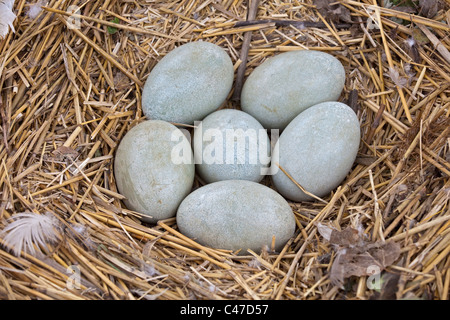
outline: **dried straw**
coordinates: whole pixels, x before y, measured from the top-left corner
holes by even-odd
[[[189,0],[165,1],[104,1],[90,2],[51,0],[37,18],[31,19],[26,15],[27,1],[17,0],[15,30],[0,42],[0,229],[4,229],[10,218],[21,212],[44,213],[57,218],[60,238],[32,256],[27,251],[16,257],[0,235],[0,299],[169,299],[330,299],[358,299],[391,298],[448,299],[450,278],[450,164],[449,151],[450,79],[448,5],[443,6],[433,17],[380,7],[372,0],[336,1],[350,12],[353,23],[333,21],[317,10],[313,1],[260,1],[254,16],[247,13],[251,5],[242,0],[208,1]],[[241,255],[219,248],[207,248],[181,234],[172,218],[153,225],[140,223],[139,214],[126,208],[116,188],[112,168],[115,150],[120,140],[131,127],[144,120],[141,105],[142,85],[155,64],[167,53],[180,44],[196,40],[210,41],[226,49],[243,78],[266,59],[280,52],[295,50],[317,50],[331,53],[343,63],[348,78],[340,100],[351,104],[360,119],[362,136],[360,152],[352,170],[339,188],[319,202],[291,203],[298,227],[295,235],[279,253],[268,250]],[[367,239],[395,241],[401,246],[400,257],[382,273],[383,279],[397,278],[396,285],[377,291],[367,285],[367,276],[349,277],[343,289],[330,282],[330,269],[336,257],[336,248],[317,232],[318,221],[342,230],[349,226],[359,226]],[[411,46],[407,40],[422,31],[426,39]],[[224,108],[239,108],[238,99],[229,99]],[[69,5],[79,6],[80,10],[72,15],[67,12]],[[75,20],[80,22],[80,29],[68,28]]]

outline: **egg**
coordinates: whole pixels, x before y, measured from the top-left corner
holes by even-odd
[[[176,219],[179,231],[201,244],[213,248],[237,251],[241,254],[247,254],[248,248],[258,253],[265,247],[270,249],[273,241],[275,250],[280,250],[293,235],[296,227],[295,218],[289,203],[273,189],[255,182],[244,180],[225,180],[206,185],[194,191],[185,198],[178,208]]]
[[[145,116],[151,120],[163,120],[168,122],[184,124],[192,124],[196,121],[202,120],[205,116],[219,108],[226,99],[232,87],[234,75],[233,64],[226,51],[217,45],[208,42],[199,41],[188,43],[180,46],[171,51],[158,62],[147,77],[142,94],[142,109]]]
[[[214,112],[207,116],[202,122],[197,124],[194,134],[193,142],[194,146],[194,156],[196,164],[196,168],[199,175],[205,182],[209,183],[224,180],[247,180],[256,182],[260,182],[266,174],[270,161],[270,141],[267,132],[258,121],[248,114],[239,110],[231,109],[223,109]]]
[[[140,123],[127,132],[120,142],[115,155],[114,166],[114,174],[117,187],[120,193],[126,197],[125,204],[129,209],[142,214],[142,220],[152,223],[175,216],[178,207],[182,200],[188,195],[192,188],[195,172],[192,149],[190,143],[181,130],[167,122],[159,120],[149,120]]]
[[[356,158],[360,142],[360,126],[357,116],[349,106],[339,102],[325,102],[313,106],[299,114],[285,129],[280,136],[278,141],[275,145],[272,155],[272,162],[279,165],[283,170],[277,170],[272,176],[272,180],[276,189],[285,197],[294,201],[305,201],[314,199],[302,191],[283,171],[287,173],[308,192],[318,197],[322,197],[328,194],[342,182],[351,169]]]
[[[340,61],[328,53],[304,50],[305,51],[294,51],[282,53],[276,56],[269,58],[253,70],[243,85],[241,96],[241,109],[256,118],[265,128],[282,130],[301,112],[316,104],[327,101],[334,101],[338,99],[343,89],[345,81],[345,71]]]

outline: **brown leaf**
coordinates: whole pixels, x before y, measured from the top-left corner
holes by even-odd
[[[363,234],[355,228],[349,227],[341,231],[320,223],[317,226],[320,234],[327,240],[334,245],[338,246],[337,252],[330,271],[330,279],[333,284],[342,287],[345,279],[352,276],[359,276],[373,275],[374,271],[380,272],[393,263],[400,256],[400,246],[396,243],[392,241],[385,242],[379,241],[374,243],[366,242],[363,237]]]
[[[421,15],[422,15],[427,18],[432,18],[436,15],[440,8],[441,8],[442,4],[440,0],[419,0],[419,8]]]
[[[131,85],[131,83],[129,79],[126,75],[119,71],[117,71],[117,72],[113,78],[113,81],[115,88],[116,91],[120,91],[130,87]]]
[[[371,244],[366,245],[368,251],[375,260],[381,265],[383,269],[388,266],[392,264],[396,261],[400,254],[400,248],[399,244],[393,241],[381,242],[383,241],[378,241],[377,243]]]
[[[318,227],[318,231],[326,240],[335,245],[342,246],[354,246],[359,244],[361,240],[361,237],[358,230],[351,227],[347,227],[347,228],[341,231],[331,227],[325,225],[319,222]]]
[[[396,243],[391,241],[386,243],[379,242],[372,244],[367,244],[351,248],[342,248],[338,251],[330,272],[330,279],[333,284],[342,287],[345,278],[353,276],[362,276],[373,275],[374,271],[380,272],[393,263],[398,257],[400,253],[400,246]]]
[[[321,15],[326,18],[334,22],[340,22],[338,21],[347,22],[352,22],[351,15],[349,9],[333,0],[314,0],[314,4]]]
[[[330,237],[330,242],[337,245],[344,246],[350,246],[357,245],[360,240],[359,231],[351,227],[348,227],[342,231],[333,230]]]
[[[405,87],[407,83],[407,78],[401,75],[396,67],[390,67],[389,69],[389,73],[385,75],[389,76],[394,83],[396,85],[401,88]]]
[[[63,161],[67,159],[69,160],[73,160],[78,156],[78,152],[69,147],[63,146],[61,146],[52,152],[53,159],[51,160],[58,161]]]

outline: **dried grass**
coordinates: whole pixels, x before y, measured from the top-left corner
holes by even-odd
[[[247,18],[247,2],[242,0],[208,1],[189,0],[165,1],[72,1],[50,0],[45,9],[33,21],[26,15],[28,2],[16,0],[16,34],[10,33],[0,44],[0,229],[5,229],[9,219],[21,212],[34,212],[57,217],[63,226],[61,240],[49,245],[50,253],[32,255],[26,252],[17,257],[9,250],[4,238],[0,238],[0,299],[324,299],[328,300],[390,298],[448,299],[450,278],[450,188],[449,127],[450,121],[449,6],[444,6],[433,18],[376,6],[375,1],[337,1],[349,10],[356,24],[351,27],[340,26],[317,12],[312,1],[261,1],[255,18],[264,23],[239,26]],[[168,52],[180,44],[201,39],[215,43],[227,50],[237,69],[241,64],[241,49],[246,31],[252,34],[244,77],[271,55],[290,50],[321,50],[337,56],[346,68],[347,80],[341,100],[349,102],[357,111],[362,131],[361,149],[353,169],[341,186],[321,202],[291,203],[297,222],[297,232],[280,253],[267,251],[240,256],[215,248],[206,248],[180,234],[173,218],[154,226],[140,224],[137,213],[125,209],[115,186],[112,167],[115,148],[125,133],[144,118],[141,108],[141,86],[154,65]],[[330,272],[337,250],[317,232],[318,222],[325,223],[339,230],[359,226],[369,241],[390,240],[400,244],[400,257],[382,273],[386,284],[379,292],[367,286],[368,275],[348,278],[342,288],[331,284]],[[429,33],[429,42],[412,44],[406,41],[419,29]],[[81,6],[80,12],[71,17],[65,14],[69,5]],[[68,29],[73,18],[81,19],[81,29]],[[301,20],[310,24],[275,24],[281,20]],[[412,21],[414,25],[398,24],[392,17]],[[224,107],[239,108],[234,99],[229,99]],[[111,35],[106,27],[115,27],[118,31]],[[370,29],[368,21],[379,27]],[[111,22],[116,16],[120,24]]]

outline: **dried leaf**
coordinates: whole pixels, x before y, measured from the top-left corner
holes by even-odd
[[[58,220],[49,214],[42,215],[30,212],[17,213],[11,218],[9,223],[0,234],[5,242],[11,249],[16,256],[20,256],[22,251],[35,255],[37,251],[39,252],[41,248],[48,248],[48,243],[54,243],[59,237],[59,232],[60,226]]]
[[[117,91],[120,91],[130,87],[131,85],[131,83],[129,79],[126,75],[119,71],[116,71],[118,72],[114,75],[113,80],[114,86]]]
[[[374,244],[368,246],[371,254],[378,262],[380,262],[383,269],[388,266],[392,264],[396,261],[400,254],[400,245],[393,241],[381,242],[383,241],[379,241]]]
[[[398,244],[392,241],[386,242],[381,242],[369,243],[364,240],[362,230],[349,227],[341,231],[320,223],[317,226],[320,234],[332,244],[338,247],[335,258],[330,271],[330,279],[333,284],[342,288],[345,278],[353,276],[359,276],[372,275],[374,271],[380,272],[393,263],[398,257],[400,253],[400,248]]]
[[[342,246],[355,246],[359,244],[362,238],[358,230],[351,227],[348,227],[342,231],[336,229],[325,225],[319,222],[317,226],[319,232],[326,240],[335,245]]]
[[[398,69],[395,67],[390,67],[389,69],[389,73],[387,74],[394,83],[396,85],[401,88],[405,87],[407,83],[407,78],[400,75]]]
[[[427,18],[431,18],[435,17],[440,8],[441,8],[442,4],[440,0],[419,0],[419,10],[421,14],[422,15]]]
[[[330,241],[331,235],[334,229],[330,227],[319,222],[317,225],[317,229],[320,235],[328,241]]]
[[[334,22],[340,22],[338,21],[348,22],[352,22],[350,11],[344,6],[332,0],[314,0],[314,4],[321,15],[330,20]]]
[[[330,237],[330,242],[336,245],[343,246],[352,246],[357,245],[360,241],[360,236],[358,230],[355,229],[351,227],[348,227],[342,231],[333,230]]]
[[[63,146],[61,146],[52,152],[54,162],[55,161],[63,161],[67,159],[68,160],[73,160],[78,156],[78,152],[69,147]]]
[[[373,275],[375,269],[379,273],[394,262],[398,257],[400,253],[400,248],[397,243],[390,241],[385,243],[379,242],[372,244],[367,244],[351,248],[342,248],[338,251],[330,272],[330,280],[334,285],[342,287],[345,278],[353,276],[359,276]]]

